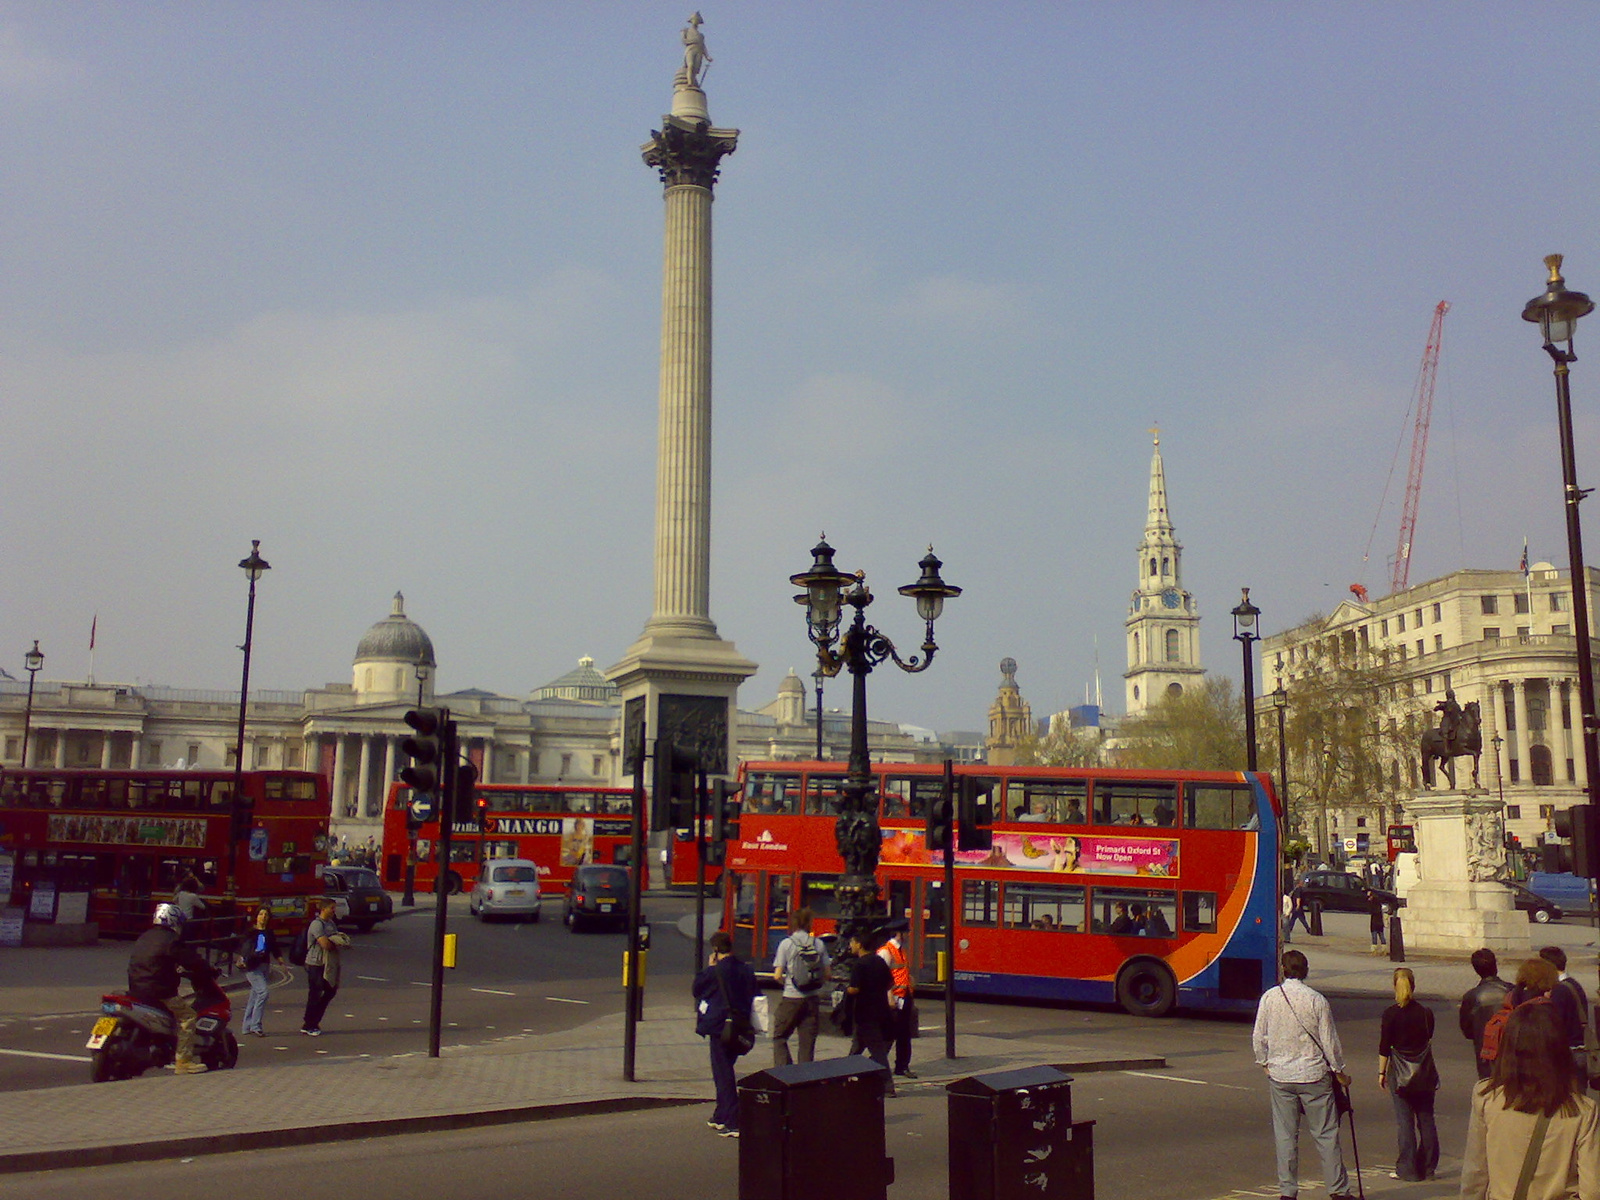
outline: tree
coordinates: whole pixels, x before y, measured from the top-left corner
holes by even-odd
[[[1244,706],[1229,678],[1207,675],[1199,687],[1163,699],[1151,708],[1127,720],[1118,732],[1117,766],[1167,769],[1242,770],[1246,764]]]
[[[1042,738],[1030,733],[1019,740],[1014,750],[1014,762],[1018,765],[1073,767],[1098,766],[1103,764],[1102,738],[1100,728],[1073,728],[1063,720],[1055,723],[1048,734]]]

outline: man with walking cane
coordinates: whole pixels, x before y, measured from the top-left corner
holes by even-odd
[[[1338,1141],[1341,1112],[1348,1110],[1348,1076],[1341,1045],[1326,998],[1305,984],[1309,966],[1304,953],[1290,948],[1281,955],[1283,982],[1265,993],[1260,1002],[1252,1038],[1255,1060],[1268,1074],[1281,1200],[1296,1200],[1298,1193],[1298,1135],[1302,1111],[1322,1161],[1329,1200],[1351,1200],[1350,1183]]]

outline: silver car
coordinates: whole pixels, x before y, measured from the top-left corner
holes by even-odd
[[[487,859],[469,896],[469,912],[485,922],[494,916],[527,917],[537,923],[541,918],[541,901],[538,866],[530,860],[507,858]]]

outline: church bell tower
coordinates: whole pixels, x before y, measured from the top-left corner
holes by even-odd
[[[1140,713],[1167,697],[1176,696],[1199,685],[1204,674],[1199,653],[1199,615],[1193,595],[1183,588],[1181,569],[1182,546],[1177,540],[1169,511],[1163,461],[1157,434],[1151,462],[1147,521],[1138,551],[1137,582],[1125,623],[1127,633],[1126,710],[1130,715]]]

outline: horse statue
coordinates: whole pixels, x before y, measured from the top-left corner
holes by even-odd
[[[1424,787],[1431,790],[1434,785],[1434,765],[1437,760],[1452,790],[1458,786],[1454,758],[1467,755],[1472,756],[1472,787],[1479,787],[1479,767],[1482,748],[1480,709],[1477,701],[1470,701],[1457,715],[1454,695],[1452,691],[1437,707],[1443,714],[1440,726],[1423,731],[1420,743]]]

